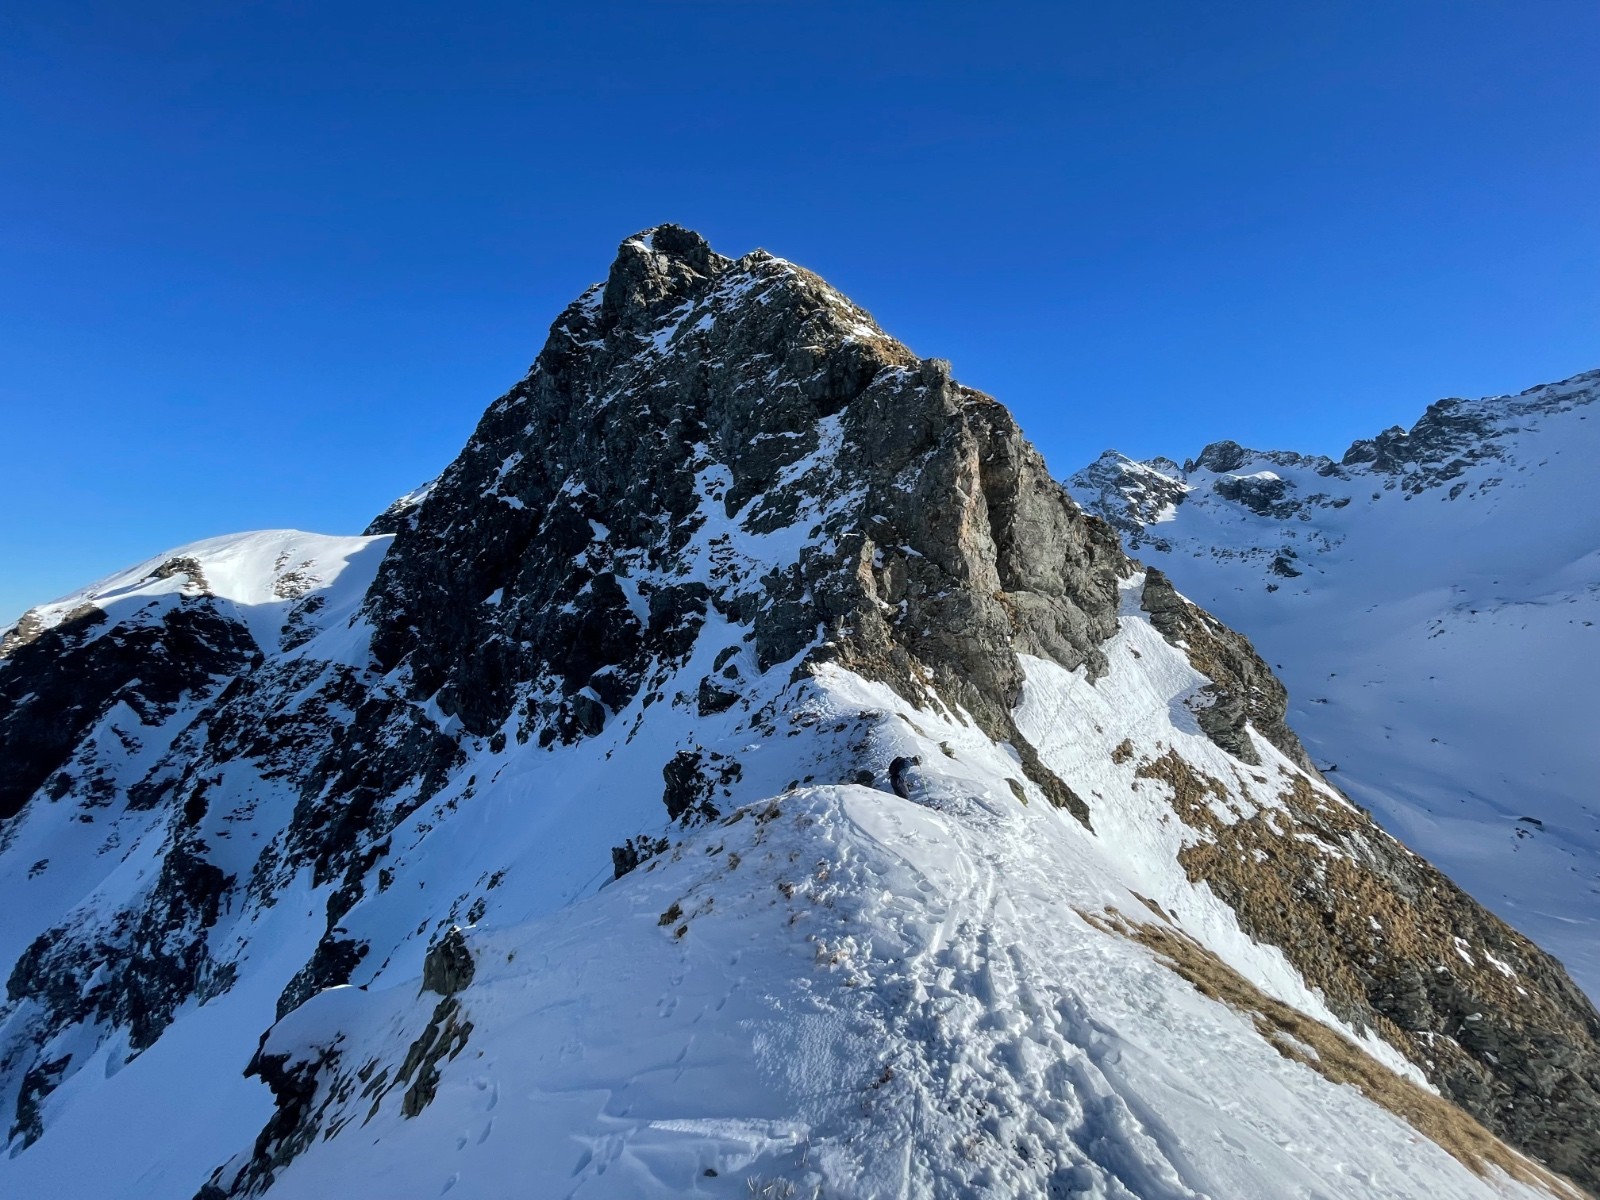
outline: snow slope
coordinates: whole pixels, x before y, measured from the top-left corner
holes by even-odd
[[[203,597],[248,626],[262,649],[277,649],[283,625],[297,601],[311,592],[346,608],[365,594],[389,538],[334,536],[291,530],[270,530],[223,536],[177,547],[51,602],[29,610],[16,624],[0,631],[0,638],[25,630],[35,633],[55,628],[71,614],[90,604],[121,621],[137,611],[144,620],[158,619],[160,611],[182,597]]]
[[[491,407],[461,457],[362,540],[259,533],[178,550],[18,622],[0,659],[0,733],[44,737],[49,719],[84,723],[67,756],[43,772],[26,736],[0,744],[40,782],[0,832],[0,900],[12,965],[0,1018],[0,1110],[11,1124],[0,1194],[106,1198],[297,1196],[1341,1197],[1572,1194],[1433,1091],[1439,1087],[1551,1160],[1586,1165],[1595,1018],[1542,953],[1463,899],[1326,786],[1258,695],[1221,746],[1212,717],[1261,666],[1193,610],[1146,613],[1152,582],[1065,499],[1001,406],[894,343],[816,277],[761,252],[732,261],[670,225],[625,241],[609,277],[563,313],[530,376]],[[1161,619],[1191,622],[1187,645]]]
[[[1591,995],[1600,995],[1600,711],[1600,384],[1595,373],[1509,397],[1437,404],[1409,435],[1397,430],[1353,448],[1342,463],[1285,452],[1257,452],[1220,442],[1183,468],[1167,459],[1135,464],[1112,451],[1068,482],[1077,500],[1120,527],[1133,554],[1168,573],[1181,591],[1249,636],[1291,689],[1291,722],[1336,784],[1488,906],[1556,954]]]
[[[682,707],[622,713],[602,739],[536,755],[478,750],[460,778],[480,781],[469,807],[448,793],[397,828],[389,885],[346,916],[345,927],[384,952],[364,984],[322,992],[275,1026],[266,1049],[313,1056],[336,1044],[344,1064],[397,1067],[436,1005],[417,989],[424,951],[441,929],[463,922],[480,973],[461,999],[473,1029],[460,1056],[443,1063],[437,1099],[414,1118],[360,1090],[271,1188],[272,1196],[502,1197],[508,1182],[543,1196],[728,1195],[785,1182],[829,1196],[1491,1196],[1526,1192],[1490,1166],[1485,1180],[1349,1085],[1334,1084],[1259,1035],[1251,1013],[1204,997],[1147,948],[1099,923],[1112,911],[1183,930],[1264,991],[1342,1032],[1399,1075],[1420,1077],[1389,1045],[1341,1025],[1278,953],[1249,941],[1226,906],[1187,879],[1174,856],[1197,836],[1135,769],[1168,747],[1225,778],[1240,778],[1177,702],[1204,681],[1138,610],[1135,576],[1102,680],[1032,659],[1018,721],[1056,771],[1094,800],[1093,834],[1027,784],[1013,756],[954,713],[910,712],[892,691],[836,668],[797,686],[780,670],[763,677],[787,719],[767,745],[750,745],[732,714],[707,720]],[[304,871],[268,906],[245,905],[211,931],[213,945],[235,945],[236,984],[187,1007],[153,1047],[125,1062],[126,1043],[110,1039],[49,1098],[44,1137],[0,1168],[8,1194],[134,1199],[189,1195],[218,1164],[247,1148],[272,1111],[266,1088],[243,1074],[285,979],[316,944],[323,901]],[[613,884],[607,851],[622,830],[660,828],[659,762],[690,731],[705,746],[742,749],[741,808]],[[186,547],[226,602],[269,607],[286,539],[285,533]],[[351,580],[326,568],[384,542],[325,542],[323,585],[335,591],[321,634],[287,654],[348,652]],[[34,855],[97,866],[96,856],[61,842],[85,827],[31,810],[6,849],[12,864]],[[163,833],[148,813],[111,818],[130,849],[90,903],[108,905]],[[880,765],[879,788],[785,784],[827,777],[848,740]],[[42,889],[66,877],[54,869],[5,883],[30,914],[49,908]],[[892,758],[920,756],[908,800],[882,784]],[[131,594],[150,573],[148,563],[94,590],[100,599]],[[293,800],[257,796],[255,822],[269,831]],[[1241,780],[1248,805],[1273,805],[1275,789]],[[1296,769],[1258,738],[1275,771]],[[471,925],[487,899],[495,920]]]
[[[297,531],[264,531],[206,540],[176,548],[29,612],[5,634],[43,632],[91,606],[109,618],[86,629],[84,641],[162,626],[163,617],[186,603],[204,605],[245,628],[261,652],[289,662],[312,655],[341,660],[363,641],[349,626],[390,539],[318,535]],[[16,874],[7,878],[7,904],[27,918],[0,922],[0,962],[11,963],[35,934],[62,920],[88,897],[103,910],[118,893],[118,881],[106,878],[108,861],[130,864],[127,873],[137,879],[149,870],[148,851],[164,837],[167,814],[114,802],[67,822],[49,808],[28,807],[0,831],[0,846]],[[124,792],[156,767],[201,716],[210,693],[195,691],[167,710],[148,711],[134,685],[92,726],[75,755],[80,769],[108,793]],[[261,835],[238,822],[236,836],[247,844]]]
[[[1258,1033],[1251,1014],[1204,997],[1146,948],[1091,919],[1112,910],[1185,929],[1270,993],[1340,1027],[1280,956],[1243,938],[1228,908],[1188,882],[1171,855],[1191,833],[1172,819],[1167,798],[1111,759],[1107,716],[1142,702],[1141,752],[1168,746],[1224,772],[1226,755],[1161,717],[1198,676],[1130,604],[1100,684],[1033,660],[1020,718],[1074,782],[1093,787],[1103,828],[1092,834],[1021,780],[1013,758],[954,715],[908,714],[893,692],[838,670],[788,694],[790,729],[834,729],[871,741],[873,757],[921,756],[910,799],[865,786],[804,786],[753,800],[617,882],[578,879],[607,836],[585,833],[590,795],[629,778],[628,743],[617,735],[531,793],[527,777],[503,773],[462,827],[401,857],[387,907],[416,888],[464,896],[488,873],[505,872],[495,896],[501,919],[467,930],[478,973],[460,998],[465,1047],[441,1063],[436,1098],[412,1119],[401,1112],[403,1084],[383,1091],[439,1006],[417,987],[423,938],[403,933],[393,961],[369,985],[324,991],[276,1026],[264,1051],[314,1059],[335,1046],[350,1093],[332,1101],[309,1148],[278,1175],[271,1196],[503,1197],[509,1184],[534,1196],[746,1195],[788,1184],[806,1196],[1465,1197],[1537,1194],[1491,1167],[1482,1179],[1381,1106],[1286,1055]],[[19,1194],[151,1197],[187,1194],[206,1155],[249,1145],[248,1083],[196,1090],[179,1041],[172,1055],[144,1054],[66,1108],[67,1118],[0,1173]],[[763,775],[818,770],[806,741],[779,736]],[[238,989],[178,1023],[200,1039],[248,1001]],[[1370,1036],[1364,1046],[1402,1075],[1416,1072]],[[547,821],[559,824],[561,854],[541,853]],[[356,910],[367,934],[397,918]],[[78,1161],[85,1136],[103,1147],[95,1165]],[[527,804],[553,810],[528,830]],[[156,1135],[160,1126],[185,1131],[176,1146]]]

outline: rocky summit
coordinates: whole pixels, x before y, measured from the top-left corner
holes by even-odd
[[[607,275],[560,314],[528,375],[489,408],[457,459],[354,537],[259,532],[178,548],[24,616],[0,642],[0,955],[9,966],[0,1024],[0,1105],[10,1136],[5,1192],[61,1196],[429,1196],[1182,1197],[1578,1195],[1600,1187],[1600,1018],[1557,962],[1384,831],[1335,787],[1289,726],[1289,693],[1251,643],[1124,552],[1119,539],[1174,503],[1187,484],[1154,464],[1139,503],[1097,518],[1074,503],[1001,405],[886,336],[867,313],[806,270],[759,250],[734,260],[670,224],[625,240]],[[1244,476],[1227,499],[1270,518],[1291,494]],[[1371,461],[1411,461],[1395,437],[1373,442]],[[1225,445],[1206,470],[1238,472]]]

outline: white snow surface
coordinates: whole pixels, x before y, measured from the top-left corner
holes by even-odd
[[[1168,573],[1183,593],[1249,637],[1291,691],[1290,723],[1333,782],[1478,899],[1558,957],[1592,998],[1600,993],[1600,688],[1600,372],[1516,395],[1460,404],[1455,411],[1485,424],[1456,473],[1431,481],[1418,472],[1452,467],[1451,455],[1395,474],[1290,453],[1246,451],[1246,460],[1224,473],[1158,459],[1139,464],[1112,452],[1067,482],[1080,504],[1106,515],[1132,514],[1130,553]],[[1218,493],[1216,486],[1265,472],[1285,481],[1283,515],[1262,515]],[[1273,570],[1275,557],[1298,576]]]
[[[298,599],[315,591],[330,601],[360,601],[393,537],[332,536],[295,530],[268,530],[215,537],[173,548],[62,597],[29,610],[21,620],[37,622],[39,629],[50,629],[87,604],[103,610],[111,620],[99,627],[103,633],[122,620],[158,621],[165,608],[182,597],[209,597],[223,615],[243,622],[264,651],[277,650],[284,620]],[[176,566],[177,560],[192,560],[202,568],[200,580]],[[167,564],[174,564],[172,571],[157,575]],[[3,637],[14,625],[0,630]]]
[[[272,1197],[603,1197],[791,1195],[841,1197],[1480,1197],[1534,1194],[1506,1177],[1479,1178],[1388,1111],[1277,1053],[1242,1014],[1204,997],[1145,949],[1082,918],[1112,908],[1148,921],[1142,895],[1265,991],[1339,1027],[1278,952],[1249,942],[1224,904],[1188,882],[1173,856],[1192,832],[1172,818],[1162,787],[1111,761],[1111,745],[1128,735],[1142,757],[1167,748],[1239,785],[1246,804],[1274,804],[1270,776],[1294,767],[1258,738],[1266,768],[1242,780],[1177,702],[1202,680],[1138,613],[1134,577],[1101,681],[1032,659],[1018,725],[1095,812],[1092,834],[1025,782],[1014,754],[958,715],[912,710],[892,692],[834,667],[794,684],[781,666],[761,682],[785,714],[770,744],[752,743],[733,712],[699,719],[685,702],[617,714],[598,738],[548,751],[476,749],[464,777],[395,832],[390,884],[365,896],[343,924],[374,947],[352,986],[325,990],[272,1028],[274,998],[317,940],[327,893],[301,878],[269,907],[239,907],[211,931],[213,947],[236,944],[237,982],[204,1004],[190,1003],[156,1045],[132,1059],[110,1042],[48,1098],[45,1136],[0,1166],[0,1193],[103,1200],[190,1196],[214,1168],[247,1151],[272,1108],[265,1087],[239,1073],[269,1026],[268,1052],[312,1059],[333,1048],[346,1074],[368,1063],[393,1074],[438,1000],[418,991],[424,950],[445,926],[464,924],[478,974],[458,999],[472,1030],[460,1055],[443,1061],[436,1099],[413,1119],[401,1115],[399,1090],[336,1102],[313,1144],[278,1175]],[[691,830],[667,852],[613,883],[607,849],[630,830],[661,829],[660,762],[688,731],[702,744],[739,752],[746,771],[722,821]],[[919,755],[909,800],[877,787],[832,783],[828,765],[845,741],[868,745],[874,761]],[[8,900],[31,905],[17,862],[13,846],[4,879]],[[697,680],[720,641],[704,636],[680,677]],[[100,893],[141,862],[138,836]],[[1371,1053],[1415,1078],[1394,1050],[1369,1039]]]
[[[271,1194],[497,1197],[511,1179],[524,1195],[585,1197],[696,1195],[741,1197],[782,1180],[828,1196],[1334,1197],[1473,1196],[1497,1193],[1398,1120],[1272,1051],[1242,1016],[1207,1001],[1142,952],[1089,926],[1063,903],[1131,902],[1090,843],[1040,803],[1025,808],[969,778],[918,803],[853,785],[799,789],[683,845],[668,860],[549,917],[472,936],[484,973],[464,1002],[475,1028],[465,1050],[447,1069],[435,1103],[409,1123],[391,1099],[359,1130],[318,1145],[283,1174]],[[349,1059],[381,1058],[419,1033],[422,1018],[411,981],[374,996],[335,988],[305,1006],[311,1044],[336,1044]]]
[[[545,748],[511,737],[463,740],[466,760],[435,795],[400,821],[340,930],[369,949],[347,985],[319,992],[275,1024],[275,1002],[324,934],[334,882],[275,858],[300,798],[287,781],[242,758],[224,763],[196,828],[212,862],[242,880],[265,861],[271,892],[236,886],[205,938],[232,979],[186,1002],[153,1046],[131,1055],[124,1033],[74,1025],[46,1049],[72,1066],[42,1102],[43,1136],[0,1162],[0,1195],[80,1200],[182,1200],[220,1169],[224,1183],[243,1166],[273,1107],[267,1087],[241,1073],[259,1045],[296,1063],[320,1062],[318,1132],[269,1189],[272,1198],[735,1197],[1057,1198],[1262,1200],[1542,1195],[1498,1173],[1481,1178],[1386,1109],[1275,1050],[1246,1014],[1205,997],[1142,945],[1091,921],[1113,908],[1135,921],[1169,921],[1266,993],[1343,1032],[1396,1072],[1420,1078],[1391,1047],[1343,1028],[1280,953],[1246,938],[1232,912],[1175,859],[1200,834],[1175,818],[1165,783],[1136,777],[1137,766],[1170,750],[1226,785],[1232,815],[1272,806],[1293,765],[1258,736],[1262,766],[1246,770],[1203,736],[1184,702],[1205,681],[1138,611],[1139,576],[1131,578],[1101,679],[1032,659],[1015,721],[1046,763],[1089,804],[1092,833],[1026,781],[1018,756],[958,712],[922,710],[837,666],[795,676],[801,656],[760,673],[740,628],[711,610],[693,648],[664,685],[609,714],[598,735]],[[37,613],[51,623],[89,601],[126,620],[203,593],[248,624],[270,667],[291,659],[309,681],[332,663],[382,689],[358,606],[389,541],[283,532],[214,540],[173,551]],[[10,956],[52,925],[105,925],[148,890],[176,824],[172,813],[114,803],[93,809],[35,799],[0,839],[0,925]],[[704,517],[673,578],[757,579],[819,545],[838,507],[853,501],[833,452],[836,422],[778,486],[800,496],[792,526],[755,532],[772,495],[730,517],[721,501],[726,472],[696,448]],[[405,1117],[395,1076],[439,1004],[420,988],[427,951],[452,926],[462,927],[476,975],[454,999],[471,1030],[418,1115]],[[712,797],[721,819],[683,830],[665,820],[661,766],[689,745],[738,761],[742,772]],[[161,728],[135,727],[113,708],[90,733],[128,783],[204,716],[180,705]],[[740,706],[701,717],[694,693],[728,647],[746,685]],[[610,849],[639,834],[672,840],[666,851],[614,881]],[[27,1028],[34,1000],[0,1007],[0,1033]],[[915,755],[907,799],[888,790],[888,765]],[[202,574],[154,575],[172,558],[195,558]],[[863,760],[876,768],[872,787],[850,778]],[[1455,947],[1495,971],[1483,946]],[[432,701],[416,706],[454,732]]]

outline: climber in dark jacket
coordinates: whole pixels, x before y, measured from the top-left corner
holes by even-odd
[[[893,791],[903,798],[912,799],[911,790],[911,768],[921,764],[920,756],[899,756],[892,761],[889,768],[889,778]]]

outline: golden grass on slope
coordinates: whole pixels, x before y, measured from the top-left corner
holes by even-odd
[[[1315,1070],[1334,1083],[1348,1085],[1403,1120],[1479,1175],[1487,1178],[1491,1168],[1565,1200],[1583,1200],[1584,1194],[1570,1183],[1512,1149],[1460,1108],[1386,1068],[1343,1034],[1264,993],[1201,944],[1169,924],[1130,920],[1112,907],[1102,913],[1078,912],[1083,918],[1098,929],[1137,941],[1157,953],[1158,959],[1210,999],[1221,1002],[1250,1017],[1258,1031],[1279,1054]]]

